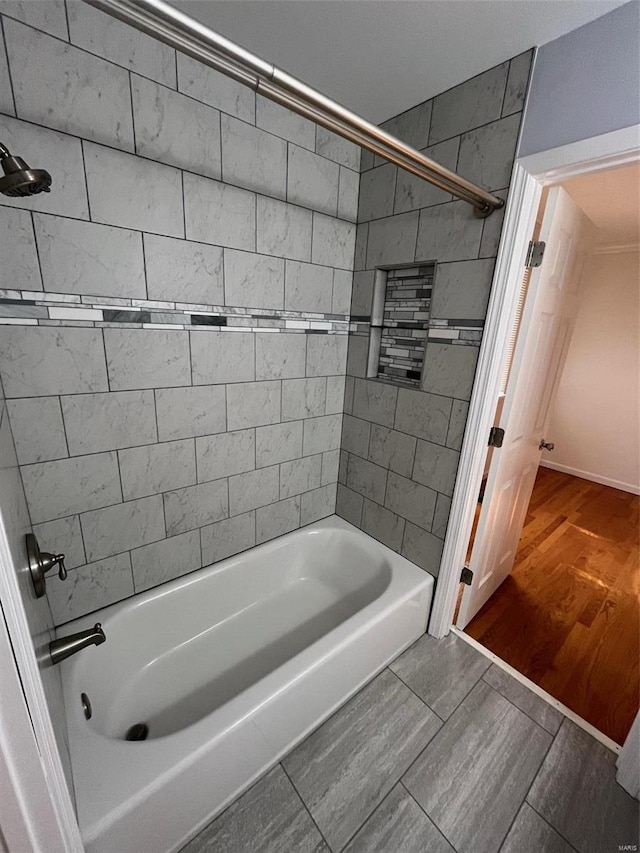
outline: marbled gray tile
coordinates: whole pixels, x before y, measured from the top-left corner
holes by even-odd
[[[368,459],[376,464],[391,470],[406,477],[411,477],[416,447],[416,438],[397,431],[374,424],[371,427],[370,441],[368,447]]]
[[[478,347],[434,343],[427,343],[422,383],[424,391],[433,394],[470,400],[478,356]]]
[[[108,390],[102,335],[98,329],[62,329],[39,327],[4,328],[0,341],[0,371],[7,398],[104,391]]]
[[[164,497],[164,512],[167,536],[171,536],[216,522],[228,516],[228,500],[227,481],[223,479],[191,486],[166,493]]]
[[[326,390],[326,379],[324,377],[286,380],[282,382],[282,421],[300,420],[305,418],[321,416],[325,413]]]
[[[282,333],[255,333],[256,343],[256,380],[303,378],[305,374],[306,350],[306,336],[302,334],[290,334]]]
[[[234,476],[229,479],[229,515],[234,516],[268,504],[277,502],[279,498],[279,465],[273,466]]]
[[[256,126],[298,145],[313,151],[315,146],[316,127],[314,123],[276,103],[260,95],[256,95]]]
[[[490,216],[484,219],[482,239],[480,244],[479,257],[481,258],[496,257],[498,252],[504,219],[506,206],[497,210]],[[498,197],[506,201],[508,194],[508,190],[497,190],[494,194]]]
[[[420,756],[403,779],[404,785],[459,853],[493,853],[498,850],[534,779],[551,741],[551,736],[481,680],[471,692]]]
[[[476,650],[468,643],[451,632],[445,638],[437,640],[429,635],[424,635],[398,658],[390,664],[391,670],[443,719],[447,720],[492,664],[490,659]]]
[[[335,481],[330,484],[324,485],[320,488],[301,494],[300,519],[300,525],[306,525],[329,516],[335,513],[336,499],[336,484]]]
[[[337,164],[306,149],[293,145],[289,145],[288,156],[287,181],[287,201],[301,205],[333,216],[337,214],[340,168]]]
[[[67,396],[61,398],[69,450],[72,455],[78,455],[148,444],[157,441],[157,434],[153,391],[126,391],[96,394],[87,394]]]
[[[33,526],[33,532],[37,537],[43,550],[56,554],[65,553],[65,564],[67,569],[72,569],[85,564],[86,559],[78,515],[74,515]]]
[[[220,305],[224,304],[223,263],[223,250],[219,247],[167,237],[145,234],[144,239],[146,274],[149,300],[189,302],[199,304]]]
[[[311,261],[312,223],[313,214],[307,210],[275,199],[259,196],[257,202],[257,251],[268,255],[295,260]],[[328,265],[334,265],[332,260]]]
[[[327,377],[327,388],[325,408],[326,414],[342,414],[344,406],[345,386],[346,377],[344,376],[331,376]]]
[[[287,143],[280,139],[262,130],[230,116],[223,114],[221,118],[222,162],[223,175],[225,182],[284,199],[287,191]]]
[[[332,313],[348,315],[350,313],[351,295],[353,280],[353,274],[349,271],[334,269],[333,276]]]
[[[374,270],[368,270],[366,271],[356,271],[353,275],[353,282],[351,306],[351,315],[370,318],[372,309],[375,278],[376,274]]]
[[[255,117],[255,93],[250,89],[198,61],[178,52],[177,57],[178,81],[178,90],[194,98],[219,109],[225,113],[253,124]]]
[[[193,174],[183,173],[186,237],[191,240],[244,250],[253,251],[256,246],[256,197],[254,193]]]
[[[7,407],[18,460],[21,465],[63,458],[69,456],[59,397],[39,397],[7,400]]]
[[[326,416],[304,420],[303,454],[307,456],[312,454],[325,452],[339,448],[340,444],[342,428],[342,414],[334,414]]]
[[[318,126],[316,140],[316,152],[344,166],[357,171],[359,168],[360,154],[360,150],[359,146],[332,132],[322,127]]]
[[[443,140],[484,124],[500,117],[510,63],[506,62],[470,79],[434,98],[429,137],[429,144]]]
[[[478,218],[469,204],[460,200],[421,210],[416,249],[416,258],[436,260],[440,263],[449,261],[464,260],[477,257],[482,234],[483,220]],[[434,296],[440,285],[440,278],[443,268],[438,264],[435,281]],[[473,315],[459,314],[455,317],[469,317]],[[439,317],[443,315],[434,314],[432,307],[432,315]]]
[[[459,456],[458,452],[427,441],[418,440],[417,444],[413,474],[413,479],[418,482],[445,495],[451,496],[452,494],[458,468]]]
[[[446,445],[457,450],[461,449],[467,418],[469,404],[465,401],[459,400],[453,400],[449,425],[446,436]]]
[[[356,379],[355,384],[353,407],[353,415],[362,419],[388,427],[392,427],[394,422],[398,391],[396,387],[377,381]]]
[[[346,375],[345,380],[344,409],[345,413],[352,414],[355,379],[353,376]]]
[[[251,381],[255,379],[254,335],[250,333],[208,332],[190,332],[193,385]]]
[[[72,0],[67,5],[71,42],[114,63],[153,79],[172,88],[176,87],[175,51],[160,41],[151,37],[96,9],[76,0]]]
[[[288,260],[285,266],[285,297],[284,306],[286,310],[320,313],[332,313],[332,305],[333,270],[329,267],[320,266]]]
[[[414,436],[439,443],[444,443],[446,437],[452,405],[452,400],[442,396],[409,389],[400,389],[398,393],[398,402],[396,416],[394,425],[396,429]]]
[[[220,113],[206,105],[140,76],[131,75],[131,91],[135,128],[135,146],[136,154],[219,180],[221,173]]]
[[[380,674],[290,754],[283,762],[284,767],[299,792],[316,823],[333,849],[339,850],[390,791],[401,775],[440,728],[440,721],[387,669]]]
[[[537,695],[502,669],[493,663],[483,676],[485,681],[517,707],[525,713],[552,735],[556,734],[564,718],[562,714],[541,697]]]
[[[71,219],[35,214],[34,221],[43,280],[45,290],[56,293],[68,293],[144,299],[147,297],[141,233],[135,231]]]
[[[341,442],[341,447],[350,453],[353,453],[366,459],[369,455],[368,451],[370,441],[371,425],[369,421],[364,420],[345,414],[343,417],[343,428]],[[381,464],[378,460],[371,458],[370,461]]]
[[[281,387],[279,381],[264,381],[252,383],[233,384],[227,386],[227,425],[229,430],[243,429],[280,422],[281,396]]]
[[[116,556],[88,564],[68,572],[67,579],[61,583],[55,575],[47,584],[47,595],[55,624],[59,625],[133,595],[134,591],[129,553],[121,553]]]
[[[180,331],[154,330],[136,330],[108,328],[103,331],[110,385],[111,390],[128,390],[170,386],[182,386],[191,384],[191,372],[188,333]]]
[[[395,551],[400,551],[403,538],[405,524],[405,520],[389,510],[365,498],[363,506],[362,523],[362,530]]]
[[[193,571],[200,568],[201,564],[200,543],[200,534],[198,530],[194,530],[135,549],[131,551],[131,560],[135,592],[138,593]]]
[[[282,309],[284,305],[284,260],[253,253],[228,249],[224,250],[225,289],[225,304],[233,306],[274,309]]]
[[[439,539],[444,540],[446,535],[451,507],[451,498],[442,494],[438,494],[436,501],[436,505],[431,530],[434,536],[438,537]]]
[[[360,180],[360,188],[358,204],[358,223],[390,216],[394,213],[394,200],[398,167],[390,163],[384,165],[362,174]]]
[[[344,853],[421,853],[456,853],[435,826],[401,784],[397,784],[365,823],[345,849]]]
[[[438,576],[444,542],[431,533],[414,524],[407,522],[401,551],[402,555],[435,577]]]
[[[277,765],[182,849],[181,853],[216,853],[223,850],[228,853],[323,853],[329,852],[320,833],[309,816],[294,788],[279,765]]]
[[[349,270],[353,269],[354,261],[355,240],[356,228],[355,224],[319,213],[313,212],[313,239],[311,260],[315,263]]]
[[[338,482],[336,498],[336,513],[347,521],[359,528],[361,523],[363,504],[363,497],[342,484]]]
[[[133,152],[133,131],[128,72],[61,41],[11,20],[5,20],[4,24],[17,113],[22,119]],[[33,56],[38,56],[38,62],[33,62]]]
[[[255,430],[248,429],[201,437],[196,439],[196,447],[198,482],[210,481],[255,469],[256,447]]]
[[[409,145],[417,149],[423,149],[427,144],[433,103],[430,99],[384,122],[381,127],[388,132],[396,136]],[[386,161],[376,155],[375,164]]]
[[[367,244],[366,267],[370,269],[383,265],[409,263],[414,261],[419,215],[417,211],[407,213],[378,220],[369,223],[369,231]]]
[[[348,335],[330,335],[308,334],[307,339],[307,377],[314,377],[338,375],[344,373],[347,353]]]
[[[3,253],[2,269],[0,273],[0,281],[3,289],[39,291],[43,289],[31,215],[29,211],[0,207],[0,243],[4,246],[12,246],[12,251]]]
[[[300,511],[301,497],[299,495],[256,509],[256,544],[260,544],[297,529],[300,525]]]
[[[3,0],[1,10],[3,14],[10,16],[38,29],[65,40],[69,38],[64,0],[50,0],[46,4],[34,3],[30,0]]]
[[[155,395],[159,440],[164,441],[220,433],[226,430],[226,396],[224,386],[202,386],[194,387],[162,389],[156,390]]]
[[[354,491],[380,504],[384,504],[385,491],[387,484],[387,470],[357,456],[352,455],[349,460],[347,476],[347,486]]]
[[[41,127],[0,114],[0,137],[10,151],[28,152],[28,162],[32,164],[43,163],[52,176],[54,191],[49,193],[42,193],[28,199],[3,196],[2,205],[10,207],[24,207],[28,205],[29,210],[63,215],[85,220],[89,218],[86,184],[83,170],[78,168],[78,164],[83,162],[82,145],[79,139],[60,132]]]
[[[124,501],[152,495],[195,484],[196,474],[195,447],[192,438],[126,449],[118,451],[118,456]]]
[[[521,114],[517,113],[464,134],[461,139],[457,171],[463,177],[488,189],[502,189],[509,185],[520,125]]]
[[[365,378],[367,374],[367,363],[369,347],[369,334],[350,334],[349,338],[346,370],[348,375],[352,377],[356,377]]]
[[[256,444],[255,451],[255,460],[257,468],[268,466],[298,458],[302,456],[303,421],[293,421],[289,422],[256,428],[255,437]]]
[[[341,166],[340,171],[338,201],[338,218],[346,220],[350,222],[356,222],[358,211],[359,185],[359,174]]]
[[[92,221],[177,237],[184,237],[183,199],[181,173],[177,169],[86,141],[83,146]]]
[[[565,719],[528,794],[527,802],[580,853],[599,853],[606,850],[630,849],[623,845],[637,846],[639,842],[638,803],[615,780],[617,755],[573,723]]]
[[[426,530],[430,530],[435,509],[436,492],[433,490],[391,471],[389,473],[384,505],[399,515]]]
[[[131,549],[165,538],[165,529],[162,504],[162,496],[157,495],[81,513],[81,525],[88,560],[93,561],[118,553],[125,549]]]
[[[439,188],[399,168],[395,193],[394,214],[415,210],[450,201],[452,196]],[[424,149],[422,153],[452,171],[456,170],[459,145],[459,137],[455,137]],[[426,260],[425,256],[417,253],[416,257],[421,260]]]
[[[512,58],[510,62],[505,94],[502,110],[502,115],[505,116],[523,109],[527,87],[533,56],[533,49]]]
[[[284,462],[280,466],[280,499],[286,499],[320,487],[321,481],[321,468],[322,458],[320,454]]]
[[[229,518],[201,528],[202,561],[205,566],[253,547],[255,543],[255,510]]]
[[[368,223],[361,223],[357,225],[356,232],[356,238],[354,258],[354,270],[361,270],[366,268],[366,258],[369,226]]]
[[[575,853],[574,849],[544,820],[525,802],[521,808],[513,824],[501,849],[501,853]]]
[[[494,264],[494,259],[484,259],[438,264],[431,306],[431,316],[440,319],[457,319],[461,318],[483,320],[485,316],[492,283]]]
[[[338,476],[340,455],[340,448],[334,450],[327,451],[322,454],[322,464],[321,483],[323,486],[337,483]],[[334,497],[334,505],[335,503],[335,495]]]
[[[32,522],[37,523],[67,516],[86,510],[114,504],[122,500],[116,457],[115,452],[98,454],[22,466],[21,473]],[[88,555],[89,559],[95,558]]]

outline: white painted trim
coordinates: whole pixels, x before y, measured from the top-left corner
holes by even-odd
[[[636,799],[640,799],[640,711],[635,718],[628,736],[618,757],[616,780],[628,793]]]
[[[633,242],[631,243],[615,243],[599,244],[594,247],[591,252],[592,255],[599,255],[616,254],[640,252],[640,242]]]
[[[450,629],[458,636],[542,699],[594,738],[616,754],[621,752],[622,747],[577,714],[507,663],[463,631],[454,626]]]
[[[584,471],[567,466],[548,460],[542,460],[539,466],[563,473],[564,473],[599,484],[612,487],[636,495],[640,495],[640,486],[605,477],[591,472]]]

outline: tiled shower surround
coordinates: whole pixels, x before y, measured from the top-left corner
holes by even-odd
[[[504,214],[498,211],[485,220],[476,217],[470,206],[373,155],[363,151],[351,314],[355,322],[350,332],[337,507],[338,514],[433,574],[438,574],[484,322]],[[520,126],[532,55],[530,51],[500,65],[384,123],[385,128],[446,167],[506,199]],[[367,377],[369,330],[376,268],[421,267],[437,261],[427,323],[427,341],[419,389]]]
[[[51,576],[46,589],[56,625],[238,552],[334,512],[341,433],[359,175],[359,149],[263,99],[243,87],[81,2],[3,3],[0,54],[0,140],[35,167],[47,168],[53,176],[52,192],[29,199],[0,198],[1,283],[0,304],[0,371],[31,521],[42,548],[66,552],[69,575],[65,583]]]

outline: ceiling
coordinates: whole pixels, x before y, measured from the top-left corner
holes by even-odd
[[[563,187],[599,230],[596,241],[600,244],[612,244],[637,245],[640,241],[640,163],[615,168],[571,179],[562,183]]]
[[[174,4],[190,15],[377,124],[533,46],[544,44],[622,5],[625,0],[174,0]]]

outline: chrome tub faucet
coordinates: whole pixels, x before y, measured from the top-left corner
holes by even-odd
[[[49,645],[50,657],[53,664],[57,664],[74,654],[91,645],[100,645],[106,641],[106,637],[104,632],[100,623],[96,623],[94,627],[53,641]]]

